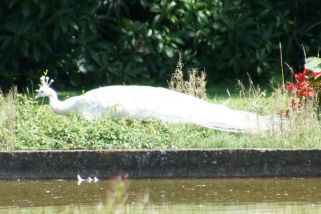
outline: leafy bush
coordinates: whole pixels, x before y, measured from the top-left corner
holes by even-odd
[[[238,0],[234,1],[222,0],[205,1],[199,0],[173,1],[166,0],[94,1],[57,0],[51,1],[28,0],[24,1],[12,0],[2,0],[0,5],[0,86],[4,89],[11,87],[13,83],[23,88],[39,78],[43,70],[48,69],[61,86],[82,88],[111,83],[132,83],[145,81],[146,83],[165,82],[175,68],[177,50],[181,50],[187,67],[206,68],[209,79],[213,81],[233,77],[244,77],[249,72],[253,78],[270,77],[276,74],[279,57],[278,42],[283,42],[286,61],[296,67],[300,67],[300,44],[304,43],[307,50],[312,56],[316,53],[321,41],[320,21],[321,15],[318,11],[319,1],[315,0],[301,1],[278,1],[274,0],[252,1]]]

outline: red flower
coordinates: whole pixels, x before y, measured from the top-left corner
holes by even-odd
[[[300,82],[305,80],[307,77],[307,76],[302,73],[296,73],[298,74],[294,74],[295,78],[299,81],[300,81]]]
[[[293,109],[299,111],[301,110],[301,108],[299,104],[298,104],[296,100],[292,99],[291,104]]]
[[[300,107],[304,105],[304,97],[312,97],[316,96],[319,92],[321,87],[321,71],[315,72],[312,71],[307,69],[303,69],[305,70],[301,73],[294,74],[296,81],[296,82],[291,84],[287,84],[287,89],[289,92],[294,94],[299,100],[299,101],[293,99],[291,102],[291,105],[294,110],[299,110],[302,108]]]
[[[287,87],[288,92],[294,93],[298,90],[297,89],[294,84],[288,84]]]
[[[318,79],[321,75],[321,71],[317,72],[314,72],[313,74],[314,80]]]
[[[300,93],[301,96],[306,97],[312,97],[316,95],[316,92],[313,90],[309,88],[305,88],[307,89],[302,90]]]
[[[308,69],[304,69],[303,74],[307,76],[311,73],[312,73],[312,71]]]
[[[298,89],[296,90],[301,90],[306,88],[310,86],[311,82],[310,84],[310,81],[304,81],[300,82],[297,82],[295,85],[295,87]]]

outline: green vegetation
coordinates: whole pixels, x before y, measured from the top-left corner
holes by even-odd
[[[210,80],[215,81],[234,77],[245,78],[247,71],[254,78],[268,79],[277,74],[276,70],[279,66],[279,42],[283,43],[284,59],[297,70],[303,59],[300,44],[304,44],[309,55],[316,55],[321,43],[320,22],[321,17],[319,0],[286,0],[282,1],[272,0],[255,1],[233,0],[214,0],[210,1],[198,0],[186,0],[182,1],[166,0],[155,1],[151,0],[84,1],[68,0],[42,1],[36,0],[21,1],[14,0],[1,0],[0,5],[0,88],[6,90],[15,84],[22,90],[33,81],[36,82],[44,69],[49,69],[53,78],[58,81],[60,90],[73,87],[79,90],[112,83],[122,83],[131,84],[137,82],[164,84],[169,78],[177,60],[176,51],[182,50],[182,55],[187,67],[204,68]]]
[[[0,134],[1,144],[1,150],[27,150],[50,149],[114,149],[147,148],[321,148],[321,133],[320,124],[312,108],[307,105],[300,113],[292,113],[290,117],[289,130],[256,135],[225,133],[189,125],[179,125],[167,124],[157,121],[142,121],[129,118],[115,119],[108,117],[95,121],[82,120],[78,115],[61,116],[53,113],[48,105],[41,101],[37,102],[31,96],[20,94],[16,95],[14,91],[6,96],[0,96],[0,104],[1,130]],[[254,111],[264,115],[288,109],[290,98],[279,90],[268,93],[256,87],[241,91],[232,88],[228,89],[232,92],[231,99],[228,105],[233,108]],[[227,98],[224,92],[213,97],[209,93],[210,102],[223,103]],[[219,85],[220,90],[228,86]],[[208,91],[219,91],[214,88]]]
[[[320,4],[318,0],[300,1],[286,1],[266,0],[262,1],[224,0],[207,1],[199,0],[173,1],[162,0],[158,1],[145,0],[115,1],[85,1],[66,0],[46,1],[30,0],[26,1],[2,0],[0,6],[0,89],[6,91],[13,85],[17,85],[20,90],[36,83],[43,70],[50,69],[50,75],[58,82],[57,89],[77,88],[77,93],[83,89],[114,83],[123,83],[127,84],[141,82],[148,85],[160,84],[165,85],[177,61],[177,51],[180,50],[186,69],[182,72],[183,64],[177,66],[177,72],[170,81],[171,88],[200,97],[207,95],[210,102],[223,103],[228,99],[228,93],[232,94],[228,104],[231,108],[249,110],[261,114],[282,113],[289,108],[290,98],[276,89],[265,91],[252,86],[247,90],[241,83],[235,84],[226,91],[226,85],[221,84],[205,90],[205,75],[190,68],[203,68],[212,85],[216,80],[233,81],[237,75],[241,80],[247,79],[247,73],[263,82],[265,79],[278,80],[279,72],[279,41],[283,46],[283,58],[298,72],[302,61],[302,50],[299,44],[303,43],[309,55],[315,55],[321,43],[320,24],[321,13],[316,9]],[[49,106],[35,101],[28,94],[19,94],[14,90],[5,95],[0,95],[0,150],[27,149],[97,149],[132,148],[216,148],[220,147],[247,148],[251,147],[284,148],[319,148],[321,143],[320,124],[312,105],[305,105],[301,112],[290,114],[289,130],[285,132],[277,132],[255,135],[223,133],[194,126],[165,124],[158,121],[141,121],[128,118],[114,120],[109,117],[96,121],[84,121],[78,115],[60,116],[52,113]],[[181,79],[189,70],[189,82]],[[181,84],[175,84],[176,80],[181,80]]]

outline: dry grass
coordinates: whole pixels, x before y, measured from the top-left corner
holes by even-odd
[[[249,80],[249,84],[248,88],[245,87],[243,83],[239,80],[237,82],[237,87],[239,90],[239,97],[242,99],[247,100],[249,108],[247,109],[250,111],[261,113],[266,112],[266,105],[262,105],[262,101],[263,103],[265,99],[266,101],[267,96],[266,92],[259,87],[258,84],[256,87],[254,84],[252,80],[248,74]]]
[[[306,99],[300,111],[294,110],[291,106],[291,99],[298,99],[286,91],[282,86],[272,87],[272,91],[271,95],[267,96],[268,93],[262,90],[259,86],[255,86],[249,77],[249,86],[245,86],[242,82],[238,81],[237,86],[239,90],[239,98],[235,101],[234,99],[234,108],[238,109],[242,109],[242,107],[247,106],[245,110],[254,112],[265,115],[273,115],[275,122],[273,119],[273,127],[271,132],[262,134],[264,136],[258,136],[258,141],[262,140],[262,144],[270,143],[271,147],[300,148],[319,148],[321,140],[321,128],[318,108],[319,104],[317,99]]]
[[[16,141],[16,119],[17,115],[16,110],[16,100],[17,90],[14,86],[6,96],[1,93],[0,96],[0,143],[3,145],[0,147],[4,148],[9,149],[13,146]]]
[[[317,104],[316,100],[311,99],[306,101],[304,107],[303,105],[300,111],[294,110],[291,108],[288,109],[287,117],[288,117],[287,129],[282,132],[277,132],[272,135],[281,142],[288,144],[292,144],[293,147],[300,146],[305,147],[304,144],[314,144],[320,141],[321,128],[319,119],[318,118],[318,111],[316,110]]]
[[[188,81],[184,81],[184,72],[183,70],[184,66],[182,62],[181,52],[180,54],[179,52],[179,58],[175,71],[172,75],[170,80],[168,84],[170,89],[190,95],[200,98],[205,99],[207,98],[206,89],[206,73],[203,71],[199,71],[198,69],[192,68],[192,69],[188,71]]]

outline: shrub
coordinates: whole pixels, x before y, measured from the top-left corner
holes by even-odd
[[[272,77],[279,62],[278,42],[284,44],[285,56],[290,64],[299,69],[300,64],[298,51],[300,43],[305,43],[308,52],[315,53],[321,44],[320,21],[321,15],[316,9],[319,5],[318,0],[300,1],[284,1],[266,0],[262,1],[224,0],[204,1],[200,0],[174,1],[162,0],[158,1],[146,0],[115,1],[85,1],[65,0],[47,1],[29,0],[25,1],[3,0],[0,4],[0,85],[4,90],[10,88],[14,83],[22,88],[37,80],[44,69],[49,69],[53,77],[63,86],[82,88],[111,83],[134,83],[141,80],[147,83],[164,82],[169,78],[176,61],[174,55],[177,50],[182,49],[182,54],[187,68],[198,67],[206,67],[208,78],[212,81],[237,77],[244,78],[248,72],[253,78]]]

